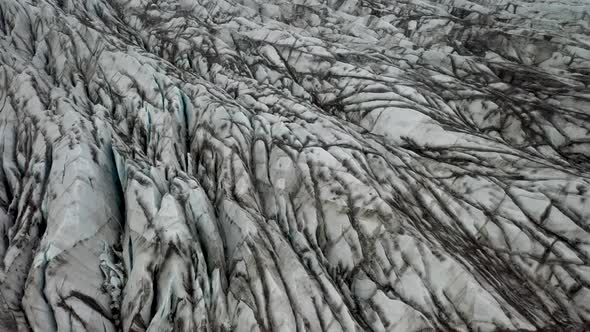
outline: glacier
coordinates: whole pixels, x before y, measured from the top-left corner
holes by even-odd
[[[0,0],[0,331],[584,331],[590,328],[590,4],[585,0],[87,0]]]

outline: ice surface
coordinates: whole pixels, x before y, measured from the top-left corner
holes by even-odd
[[[4,0],[0,2],[0,331],[583,331],[590,322],[590,6],[587,1],[425,0],[418,1],[138,0]]]

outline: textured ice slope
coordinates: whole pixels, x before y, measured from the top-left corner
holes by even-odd
[[[590,4],[586,1],[423,0],[419,1],[371,0],[229,0],[146,1],[142,0],[0,0],[0,331],[535,331],[582,331],[590,319]]]

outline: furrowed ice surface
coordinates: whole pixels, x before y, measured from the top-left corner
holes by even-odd
[[[590,323],[590,3],[581,0],[539,1],[437,0],[408,1],[354,0],[327,1],[197,0],[167,1],[129,0],[2,0],[0,10],[0,331],[580,331]]]

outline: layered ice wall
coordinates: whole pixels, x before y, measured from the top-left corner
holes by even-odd
[[[0,0],[0,331],[582,331],[590,320],[590,3],[582,0],[431,0],[409,1],[383,0],[193,0],[169,1],[120,0]]]

